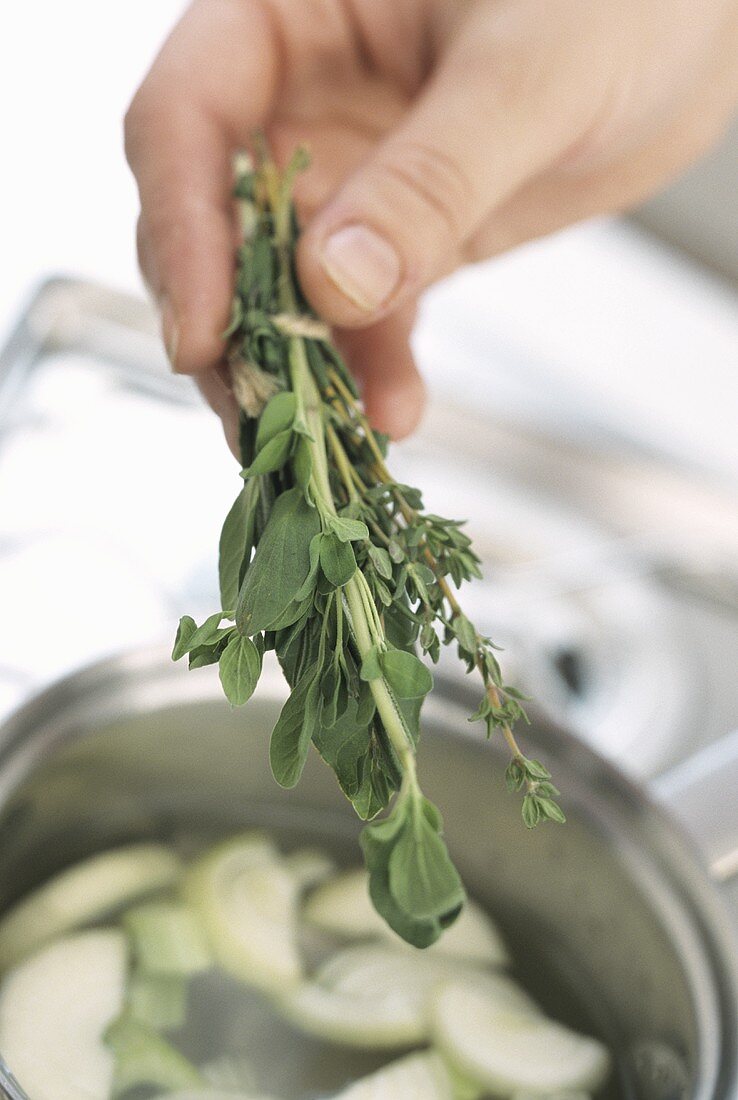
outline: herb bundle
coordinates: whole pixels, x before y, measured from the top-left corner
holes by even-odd
[[[291,197],[295,175],[307,162],[300,150],[282,174],[264,152],[255,168],[243,157],[238,164],[235,192],[243,230],[228,339],[232,385],[239,405],[243,487],[225,521],[221,537],[219,566],[222,609],[199,626],[187,616],[180,623],[172,657],[189,656],[190,669],[217,662],[224,691],[232,705],[244,704],[257,686],[265,650],[274,649],[291,690],[271,736],[270,759],[275,780],[286,788],[298,783],[311,743],[334,772],[343,791],[367,826],[361,836],[373,902],[390,926],[412,945],[429,946],[458,914],[464,902],[464,887],[445,847],[439,811],[422,793],[415,764],[421,706],[434,681],[417,648],[436,662],[442,644],[454,644],[468,671],[478,670],[484,688],[480,707],[470,720],[484,721],[488,736],[499,730],[513,754],[505,776],[509,790],[523,792],[522,813],[529,828],[546,819],[564,821],[548,770],[522,754],[511,728],[524,714],[519,693],[504,682],[493,645],[463,613],[452,588],[479,574],[479,562],[460,523],[424,512],[419,490],[396,482],[385,465],[387,440],[369,426],[353,381],[324,326],[309,310],[294,273],[294,251],[298,229]]]

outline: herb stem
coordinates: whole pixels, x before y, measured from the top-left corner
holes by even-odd
[[[403,782],[407,781],[412,786],[417,784],[415,758],[412,742],[396,703],[384,679],[380,677],[369,682],[376,706],[386,732],[399,759],[404,775]],[[346,585],[344,590],[351,618],[352,627],[360,655],[364,657],[373,649],[373,641],[367,620],[362,593],[356,574]]]
[[[326,435],[329,443],[343,482],[350,500],[353,501],[358,499],[358,496],[352,475],[352,470],[347,457],[333,426],[329,424],[326,427]]]
[[[324,424],[320,394],[308,361],[303,339],[293,335],[289,340],[289,356],[291,380],[297,403],[298,415],[303,414],[311,437],[309,444],[313,463],[312,481],[317,495],[316,505],[328,514],[337,515],[330,484],[326,447],[326,434],[332,446],[340,468],[339,453],[346,469],[350,468],[344,451],[333,428]],[[399,759],[405,778],[412,788],[417,786],[414,746],[399,708],[384,679],[370,680],[370,688],[387,735]],[[364,658],[374,646],[374,634],[380,647],[386,646],[382,625],[362,573],[358,569],[344,587],[353,630],[360,656]],[[297,297],[291,282],[289,250],[289,219],[277,188],[268,179],[267,184],[275,221],[275,238],[280,264],[279,296],[281,308],[290,314],[297,311]],[[338,378],[345,394],[351,395]],[[367,605],[372,609],[370,618]],[[333,439],[338,446],[333,448]]]
[[[351,411],[360,421],[364,430],[366,441],[373,455],[378,479],[391,486],[405,521],[409,524],[415,525],[418,520],[417,512],[412,509],[396,486],[387,468],[382,454],[369,423],[350,392],[336,371],[331,371],[330,376],[331,383]],[[426,544],[423,548],[424,556],[435,577],[453,616],[463,615],[463,611],[450,586],[440,570],[438,561]],[[476,666],[485,681],[485,690],[492,705],[496,708],[501,707],[501,698],[497,686],[491,682],[487,682],[478,643],[475,659]],[[508,723],[503,723],[500,730],[514,760],[523,760],[524,756]],[[476,641],[481,642],[478,632]],[[528,782],[529,790],[532,785]]]

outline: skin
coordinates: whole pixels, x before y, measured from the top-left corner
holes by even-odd
[[[297,254],[300,279],[311,304],[331,324],[362,386],[369,414],[378,427],[399,438],[414,429],[423,409],[423,387],[408,345],[419,293],[463,263],[484,259],[585,218],[631,207],[659,188],[707,151],[722,133],[738,105],[738,0],[510,0],[195,0],[168,39],[131,104],[126,119],[126,151],[140,190],[139,255],[143,274],[161,309],[165,343],[175,370],[194,374],[234,446],[236,406],[220,361],[230,302],[236,232],[230,195],[232,155],[258,127],[264,130],[278,160],[285,160],[299,142],[309,145],[313,164],[298,183],[297,203],[304,227]],[[342,230],[344,269],[337,268],[331,242]],[[346,239],[353,241],[351,277],[346,278]],[[372,249],[356,227],[367,227],[374,235]]]

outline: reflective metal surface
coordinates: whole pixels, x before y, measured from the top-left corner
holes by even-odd
[[[570,820],[566,827],[524,831],[516,801],[505,793],[496,747],[477,738],[465,720],[470,702],[460,684],[443,681],[429,701],[421,750],[424,785],[443,807],[450,844],[471,889],[503,925],[521,978],[556,1015],[601,1035],[615,1053],[617,1072],[606,1096],[632,1100],[733,1100],[738,1094],[738,977],[734,942],[714,887],[689,846],[665,815],[601,758],[541,718],[534,718],[529,745],[555,770]],[[269,772],[266,741],[284,690],[278,671],[270,669],[247,710],[232,710],[223,700],[212,668],[189,673],[171,664],[166,654],[143,652],[90,669],[48,691],[16,715],[0,734],[0,903],[4,906],[56,869],[102,847],[135,838],[161,836],[177,840],[222,834],[246,824],[263,823],[287,838],[308,836],[331,847],[342,860],[356,861],[358,824],[329,771],[313,754],[299,787],[291,793],[278,790]]]

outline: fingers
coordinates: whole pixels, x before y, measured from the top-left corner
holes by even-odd
[[[230,197],[232,153],[267,116],[277,79],[277,53],[271,21],[258,0],[196,0],[173,32],[136,95],[126,118],[126,152],[140,191],[139,253],[144,275],[161,308],[165,342],[176,370],[199,371],[216,362],[222,351],[221,334],[227,323],[232,283],[234,239]]]
[[[549,38],[532,25],[513,35],[499,33],[500,44],[496,47],[497,26],[477,28],[472,21],[456,41],[411,112],[313,220],[300,242],[298,260],[301,280],[313,305],[326,319],[343,326],[358,326],[382,317],[428,284],[492,210],[555,159],[590,118],[579,97],[570,94],[557,52],[549,54]],[[498,7],[483,5],[480,9],[486,20]],[[477,48],[478,37],[484,36],[484,49]]]
[[[468,241],[464,251],[466,261],[482,260],[585,219],[626,210],[643,201],[701,156],[720,138],[733,114],[733,104],[725,90],[725,82],[716,81],[701,90],[659,135],[658,140],[651,140],[606,164],[575,170],[568,164],[544,173],[521,188],[506,202],[496,209]]]
[[[237,403],[230,387],[224,380],[218,368],[214,368],[198,373],[196,381],[199,389],[205,400],[212,410],[221,420],[226,441],[235,458],[240,461],[239,428],[239,415]]]
[[[415,318],[416,306],[412,303],[374,325],[356,330],[345,330],[339,334],[338,341],[360,386],[368,417],[374,427],[396,439],[409,435],[416,427],[422,415],[425,402],[425,390],[410,347],[410,336]]]

